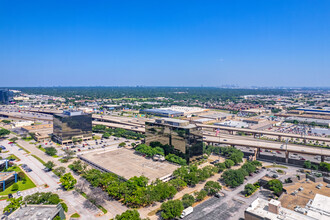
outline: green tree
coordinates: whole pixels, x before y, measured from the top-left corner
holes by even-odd
[[[14,137],[10,139],[11,142],[16,143],[16,141],[19,139],[16,137]]]
[[[161,215],[163,219],[172,219],[180,216],[184,208],[182,202],[179,200],[169,200],[161,205],[161,211],[162,211]]]
[[[102,138],[104,138],[109,139],[111,135],[107,132],[105,132],[104,134],[103,132]]]
[[[62,202],[60,203],[62,207],[65,212],[68,212],[68,205],[67,207],[66,203]]]
[[[6,129],[0,129],[0,137],[3,137],[10,134],[10,131]]]
[[[270,190],[274,191],[275,194],[278,194],[283,191],[283,185],[281,181],[277,179],[275,179],[268,181],[268,183],[267,184]]]
[[[63,175],[60,179],[60,181],[62,185],[66,190],[73,189],[75,184],[77,183],[77,180],[73,177],[71,173],[67,173]]]
[[[2,120],[2,122],[6,124],[10,124],[12,122],[9,120]]]
[[[202,201],[207,195],[208,194],[207,191],[206,191],[202,189],[203,190],[198,191],[200,192],[195,192],[195,197],[196,201]]]
[[[208,195],[214,195],[220,191],[222,187],[221,186],[218,182],[213,181],[210,181],[206,182],[206,183],[204,187],[205,192],[206,191]]]
[[[53,171],[53,173],[59,177],[60,177],[65,173],[66,169],[65,167],[61,166],[62,167],[55,168]]]
[[[87,168],[87,164],[82,162],[80,161],[82,160],[77,160],[73,162],[70,166],[70,168],[74,171],[78,173],[82,173],[85,172],[86,168]]]
[[[135,210],[128,210],[124,212],[120,215],[116,215],[115,218],[115,220],[141,220],[140,215],[138,211],[134,209]]]
[[[310,169],[312,164],[311,165],[311,161],[308,160],[304,162],[304,167],[308,169]]]
[[[330,169],[330,163],[325,162],[321,162],[320,165],[320,169],[324,171],[328,171],[329,173]]]
[[[119,147],[123,147],[127,145],[126,144],[125,142],[121,142],[119,145]]]
[[[256,171],[256,167],[250,162],[246,162],[246,164],[245,162],[241,168],[246,170],[248,174],[250,174]]]
[[[56,148],[52,147],[46,147],[45,149],[45,153],[50,156],[52,156],[56,155],[57,151]]]
[[[218,163],[214,165],[217,167],[218,167],[218,171],[221,172],[222,172],[227,168],[225,164],[226,163]]]
[[[15,182],[12,186],[11,191],[17,191],[19,189],[19,185],[16,183]]]
[[[4,208],[3,213],[7,213],[6,212],[10,213],[14,211],[20,207],[23,203],[23,200],[22,202],[23,198],[21,197],[17,198],[11,198],[6,201],[9,201],[9,204]]]
[[[250,194],[254,193],[257,189],[257,187],[256,187],[252,184],[248,183],[250,184],[246,184],[245,187],[245,191],[244,189],[246,196],[252,195]]]
[[[232,187],[236,187],[240,185],[244,182],[244,173],[240,169],[238,170],[227,170],[223,173],[222,177],[224,180],[226,184]]]
[[[195,198],[191,195],[187,194],[183,194],[185,195],[182,197],[182,203],[184,207],[185,208],[186,208],[193,205],[195,201]]]
[[[55,166],[54,162],[50,161],[47,162],[47,164],[46,162],[44,166],[49,169],[52,170]]]
[[[225,162],[224,162],[227,168],[230,168],[235,165],[235,162],[230,159],[226,159]]]

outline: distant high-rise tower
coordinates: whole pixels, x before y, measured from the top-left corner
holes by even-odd
[[[13,93],[7,89],[0,89],[0,104],[8,104],[12,101]]]

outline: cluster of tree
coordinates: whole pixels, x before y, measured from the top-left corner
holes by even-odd
[[[274,193],[279,195],[283,190],[283,185],[281,181],[277,179],[273,179],[273,180],[268,181],[267,186],[268,188],[274,192]]]
[[[257,166],[258,167],[262,165],[261,164],[259,161],[247,161],[240,169],[234,170],[227,170],[223,173],[222,177],[226,184],[232,187],[236,187],[244,183],[244,177],[247,176],[255,171]]]
[[[47,205],[52,204],[57,204],[61,201],[58,195],[50,192],[45,193],[43,192],[38,192],[31,195],[25,196],[24,201],[25,202],[26,202],[29,204],[43,204]]]
[[[164,155],[164,150],[160,147],[154,147],[148,146],[144,144],[142,144],[138,145],[135,149],[137,151],[142,154],[144,154],[148,157],[152,157],[157,154],[160,155]]]
[[[254,193],[254,192],[259,188],[254,185],[249,183],[247,185],[246,183],[244,190],[245,196],[248,196]]]
[[[211,181],[207,181],[203,189],[199,191],[194,193],[194,197],[193,195],[186,194],[182,197],[181,201],[179,200],[170,200],[162,204],[161,209],[161,215],[163,219],[173,219],[180,216],[184,208],[191,206],[196,202],[201,201],[208,195],[214,195],[220,191],[221,189],[221,185],[217,182]]]
[[[103,134],[102,138],[108,138],[111,136],[122,137],[130,139],[136,139],[134,140],[140,139],[145,137],[143,134],[137,133],[133,131],[129,131],[121,128],[114,128],[116,129],[108,128],[103,125],[96,125],[92,127],[93,132],[102,132]]]
[[[181,165],[185,165],[187,164],[185,159],[182,158],[174,154],[168,154],[165,158],[166,160],[171,162],[174,163]]]
[[[319,169],[318,165],[310,163],[312,162],[308,160],[304,162],[304,167],[308,169],[318,170]]]
[[[139,213],[138,211],[134,209],[135,210],[128,210],[124,212],[120,215],[117,215],[115,216],[115,220],[146,220],[148,219],[143,219],[141,218]]]
[[[14,211],[19,208],[19,207],[25,203],[30,204],[35,204],[54,205],[59,204],[61,201],[58,195],[50,192],[45,193],[43,192],[40,193],[38,192],[31,195],[27,195],[23,201],[23,197],[16,198],[12,198],[8,199],[9,203],[4,209],[3,212],[6,213],[10,213]],[[64,210],[67,211],[67,207],[65,203],[62,202],[61,204]]]
[[[0,131],[0,137],[3,137],[10,134],[10,131],[6,129],[1,128]]]
[[[160,155],[166,155],[165,158],[167,160],[171,162],[176,163],[180,165],[185,165],[187,164],[185,159],[180,156],[184,156],[183,155],[176,152],[172,146],[168,145],[163,145],[159,142],[152,142],[151,141],[150,146],[144,145],[146,144],[141,144],[136,147],[135,150],[141,153],[146,155],[147,157],[151,157],[157,154]]]
[[[178,181],[172,180],[166,183],[157,180],[148,186],[148,178],[143,176],[137,177],[133,177],[126,181],[125,181],[116,175],[111,173],[104,173],[95,169],[91,169],[86,171],[82,176],[88,181],[95,187],[100,187],[108,193],[111,197],[122,201],[126,205],[132,207],[139,207],[151,204],[155,201],[162,201],[166,199],[171,198],[177,193],[177,189],[179,189],[185,186],[185,183]]]
[[[174,171],[173,174],[176,178],[180,179],[187,183],[188,186],[193,186],[199,183],[204,181],[218,172],[218,168],[213,166],[206,166],[200,169],[198,169],[198,167],[194,165],[190,165],[188,166],[183,166]]]
[[[330,163],[325,162],[321,162],[320,164],[320,168],[323,172],[324,171],[330,172]]]
[[[56,148],[52,147],[45,147],[47,148],[43,148],[45,149],[45,153],[50,156],[52,156],[56,155],[57,151]]]
[[[235,165],[241,163],[244,155],[242,151],[233,147],[221,147],[209,145],[204,147],[204,153],[208,154],[209,155],[212,153],[219,155],[222,155],[229,159],[233,161]]]
[[[204,102],[223,100],[229,100],[234,101],[244,95],[280,95],[287,94],[287,90],[273,89],[233,89],[209,87],[24,87],[22,88],[13,88],[29,94],[42,94],[67,98],[72,97],[75,99],[101,99],[130,98],[135,98],[142,101],[144,100],[141,98],[146,98],[167,97],[176,100],[188,100]],[[73,100],[66,99],[69,101],[75,101]]]

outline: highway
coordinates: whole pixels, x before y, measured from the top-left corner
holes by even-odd
[[[225,144],[238,146],[251,147],[265,149],[273,150],[284,151],[286,150],[285,143],[283,148],[283,142],[275,142],[263,140],[244,137],[229,135],[225,135],[221,134],[220,141],[218,135],[217,137],[212,135],[204,135],[204,142]],[[287,147],[288,152],[298,153],[300,154],[319,155],[330,156],[330,149],[300,145],[288,144]]]
[[[198,127],[206,128],[213,129],[211,130],[217,129],[229,131],[234,132],[234,131],[238,132],[242,132],[256,134],[267,135],[283,137],[297,138],[301,139],[312,140],[322,141],[326,142],[330,142],[330,138],[321,137],[313,136],[306,136],[302,137],[301,135],[288,133],[284,133],[268,131],[256,130],[249,129],[243,128],[236,128],[223,126],[207,125],[201,124],[197,124]]]

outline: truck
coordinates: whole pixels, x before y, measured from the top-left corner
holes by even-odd
[[[185,217],[193,212],[193,206],[192,208],[191,206],[183,210],[181,215],[180,218],[184,218]]]

